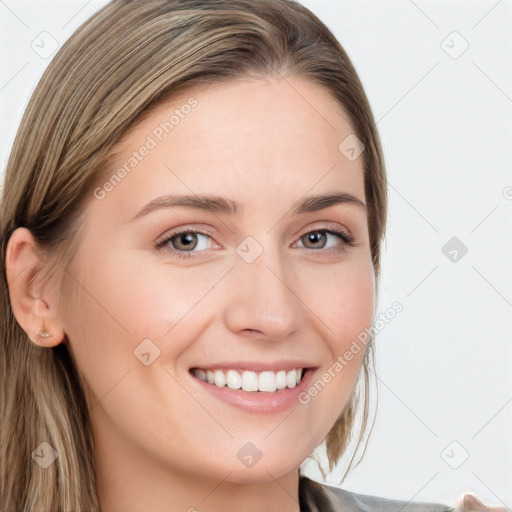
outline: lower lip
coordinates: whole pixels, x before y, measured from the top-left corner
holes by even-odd
[[[213,384],[208,383],[191,374],[190,374],[194,381],[204,390],[221,401],[239,408],[247,412],[260,413],[275,413],[284,411],[300,403],[298,399],[299,395],[307,389],[312,378],[314,370],[310,368],[306,370],[300,383],[293,388],[287,388],[273,392],[246,392],[240,389],[236,390],[229,388],[225,386],[221,388]]]

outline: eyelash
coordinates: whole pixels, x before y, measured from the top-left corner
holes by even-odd
[[[339,248],[321,249],[310,249],[314,251],[335,252],[340,252],[344,250],[344,246],[356,246],[355,241],[353,236],[344,231],[336,229],[319,228],[305,233],[299,238],[299,240],[312,233],[333,234],[343,241],[343,246]],[[210,234],[204,231],[200,230],[185,229],[183,230],[171,233],[162,240],[157,240],[154,245],[154,249],[161,250],[175,237],[185,234],[202,234],[210,238],[211,238]],[[180,258],[187,259],[193,257],[196,253],[188,251],[181,251],[171,248],[168,249]]]

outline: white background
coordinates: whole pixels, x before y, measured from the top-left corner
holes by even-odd
[[[368,95],[382,140],[389,179],[390,212],[379,303],[382,312],[398,299],[405,309],[378,334],[377,342],[378,407],[375,426],[363,462],[349,474],[342,486],[356,492],[417,501],[436,501],[454,505],[462,492],[475,492],[482,500],[512,509],[512,320],[512,127],[512,6],[510,0],[454,1],[409,0],[383,1],[308,0],[303,2],[329,26],[352,58]],[[0,163],[3,172],[12,141],[28,98],[51,57],[43,59],[32,48],[45,31],[60,44],[106,1],[32,1],[0,0],[0,142]],[[457,247],[457,262],[451,261],[441,250],[453,236],[468,248],[464,257]],[[344,470],[343,461],[328,481],[336,486]],[[309,476],[321,478],[312,463],[306,465]]]

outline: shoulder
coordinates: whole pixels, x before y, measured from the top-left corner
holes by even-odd
[[[301,496],[308,505],[300,510],[309,510],[313,512],[322,512],[326,511],[335,512],[464,512],[468,511],[481,512],[507,512],[506,508],[486,506],[476,495],[467,493],[460,497],[457,507],[435,502],[408,501],[386,498],[352,492],[312,480],[302,475],[300,479]]]
[[[454,508],[444,504],[432,502],[423,502],[399,500],[357,493],[345,490],[335,487],[321,484],[324,492],[333,504],[333,511],[354,512],[457,512]]]

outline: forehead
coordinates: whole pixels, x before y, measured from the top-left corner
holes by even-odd
[[[123,175],[108,192],[109,203],[119,200],[119,210],[134,210],[122,200],[122,192],[138,195],[134,200],[138,206],[157,192],[229,195],[254,204],[254,197],[275,201],[275,206],[296,199],[310,191],[314,193],[335,189],[353,194],[364,201],[363,158],[348,158],[343,145],[347,138],[354,137],[352,126],[341,106],[324,88],[302,78],[287,77],[278,79],[240,80],[191,88],[145,113],[143,119],[122,137],[116,148],[115,157],[105,175],[106,181],[117,173]]]

